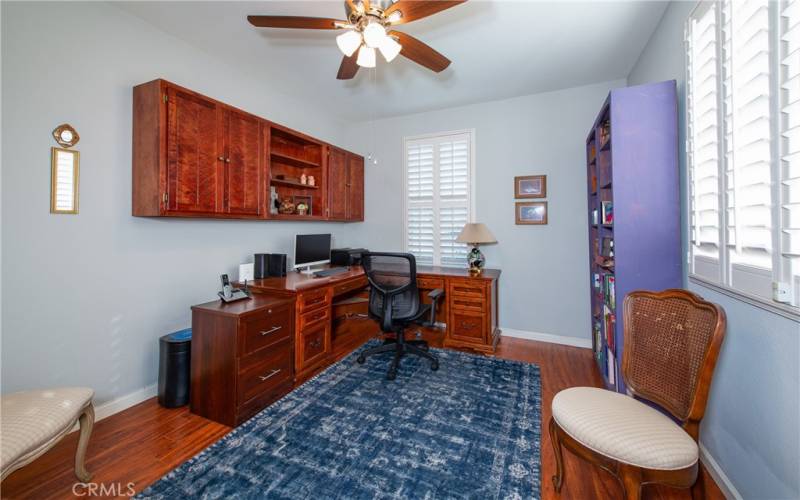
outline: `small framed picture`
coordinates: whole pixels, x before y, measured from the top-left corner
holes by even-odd
[[[531,176],[519,176],[515,177],[515,198],[546,198],[546,175],[533,175]]]
[[[547,202],[516,202],[515,224],[520,225],[544,225],[548,223],[547,210]]]

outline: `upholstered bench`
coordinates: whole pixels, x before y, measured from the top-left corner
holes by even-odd
[[[72,430],[77,421],[80,421],[80,435],[75,460],[75,474],[82,482],[87,482],[92,477],[85,467],[85,455],[94,420],[94,411],[92,403],[93,390],[88,388],[73,387],[53,389],[26,391],[3,395],[0,404],[0,439],[2,479],[6,478],[12,472],[30,463],[50,449]]]

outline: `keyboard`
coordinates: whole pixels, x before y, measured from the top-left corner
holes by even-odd
[[[331,268],[322,270],[314,272],[313,275],[316,277],[329,277],[350,271],[347,267],[335,267]]]

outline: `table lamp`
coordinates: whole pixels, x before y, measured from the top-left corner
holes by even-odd
[[[479,244],[497,243],[496,239],[484,223],[467,223],[455,241],[469,244],[473,247],[467,256],[470,272],[474,274],[480,274],[485,263],[485,257],[479,249]]]

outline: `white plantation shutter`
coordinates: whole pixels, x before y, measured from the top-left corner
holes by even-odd
[[[768,298],[772,295],[772,180],[773,148],[771,105],[771,53],[769,0],[742,0],[722,3],[722,29],[724,126],[726,183],[726,223],[729,233],[727,240],[728,261],[731,285],[735,288],[756,295]]]
[[[720,255],[720,203],[719,182],[718,93],[716,26],[716,4],[705,4],[687,24],[686,34],[687,56],[687,149],[689,165],[691,209],[690,217],[692,252],[691,272],[715,281],[721,280]]]
[[[415,255],[419,263],[441,265],[464,265],[468,247],[455,241],[463,226],[471,219],[471,133],[459,133],[405,140],[406,166],[406,249]]]
[[[773,301],[773,285],[795,288],[790,306],[800,307],[800,0],[723,0],[699,3],[686,22],[687,102],[687,150],[689,173],[691,232],[690,262],[692,275],[762,301]]]
[[[794,287],[794,306],[800,306],[800,0],[783,1],[779,24],[780,30],[779,54],[780,64],[780,87],[781,159],[779,171],[780,179],[780,217],[781,231],[779,238],[782,271],[780,279]]]

